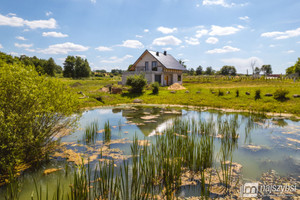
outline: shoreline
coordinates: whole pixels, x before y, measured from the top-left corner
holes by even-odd
[[[80,110],[89,110],[99,108],[108,107],[127,106],[125,105],[136,106],[154,106],[167,107],[180,108],[197,109],[203,111],[214,110],[231,113],[244,113],[259,114],[263,114],[269,117],[288,118],[288,119],[293,118],[297,120],[300,120],[300,116],[294,115],[296,114],[286,113],[264,112],[253,111],[249,110],[243,110],[227,108],[221,108],[206,106],[196,106],[190,105],[170,104],[156,104],[138,103],[121,103],[123,104],[107,105],[100,106],[84,107],[80,108]]]

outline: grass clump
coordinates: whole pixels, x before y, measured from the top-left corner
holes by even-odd
[[[152,83],[151,87],[152,85],[152,94],[158,94],[159,92],[159,83],[157,82],[153,82],[155,83]]]
[[[290,93],[289,92],[287,89],[279,88],[281,89],[277,89],[274,94],[274,99],[278,100],[279,101],[284,101],[289,99],[285,96]]]
[[[260,96],[261,90],[259,89],[258,88],[255,92],[255,100],[261,99],[261,94]]]
[[[111,133],[110,124],[108,120],[106,123],[105,121],[104,129],[103,140],[105,143],[110,142],[111,138]]]
[[[98,127],[98,123],[99,122],[95,121],[93,122],[85,128],[84,141],[86,141],[88,143],[95,142],[95,140],[97,136]]]
[[[236,93],[236,97],[239,97],[239,90],[237,88]]]
[[[223,91],[219,89],[218,92],[218,96],[224,96],[224,92]]]

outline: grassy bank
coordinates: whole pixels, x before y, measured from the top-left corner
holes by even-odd
[[[101,91],[101,88],[109,84],[113,84],[113,87],[122,87],[116,84],[122,79],[120,77],[108,78],[110,77],[100,78],[94,78],[83,80],[62,79],[70,86],[74,92],[78,93],[81,92],[89,98],[83,98],[83,94],[78,94],[78,98],[80,98],[81,107],[88,107],[119,104],[124,103],[131,103],[136,98],[143,100],[143,103],[156,104],[176,104],[183,105],[204,106],[220,108],[227,108],[241,110],[248,110],[262,112],[291,113],[300,116],[300,98],[294,98],[293,94],[300,94],[300,82],[291,80],[279,80],[275,79],[271,80],[265,80],[246,78],[230,79],[226,78],[202,77],[184,77],[183,86],[187,89],[178,91],[174,94],[170,92],[167,87],[160,87],[159,94],[157,95],[153,95],[151,89],[146,89],[142,95],[131,94],[127,91],[123,91],[123,94],[111,94],[108,92]],[[273,94],[279,87],[289,91],[288,98],[284,101],[278,101],[272,96],[269,97],[264,95],[267,93]],[[260,90],[261,98],[256,100],[255,99],[255,94],[256,90]],[[238,90],[240,96],[236,97],[236,92]],[[250,95],[246,95],[246,91],[250,93]]]

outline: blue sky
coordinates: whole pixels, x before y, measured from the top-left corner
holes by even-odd
[[[286,68],[294,64],[300,55],[300,0],[142,0],[25,0],[2,0],[0,8],[0,51],[18,56],[23,54],[47,59],[52,56],[58,64],[62,64],[67,55],[77,55],[87,58],[92,69],[105,69],[109,71],[114,68],[125,69],[137,59],[145,49],[160,51],[166,50],[176,58],[184,60],[188,67],[196,68],[200,65],[204,68],[211,66],[218,71],[223,65],[234,65],[240,73],[252,72],[251,64],[254,60],[258,68],[263,64],[271,64],[274,73],[284,73]]]

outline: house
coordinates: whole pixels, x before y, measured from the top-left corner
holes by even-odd
[[[128,71],[122,73],[122,84],[125,85],[128,76],[136,74],[141,74],[142,72],[149,83],[157,82],[164,86],[172,85],[173,83],[177,83],[182,84],[182,74],[185,69],[173,56],[169,54],[165,51],[162,53],[153,51],[145,50],[143,53],[129,69]]]

